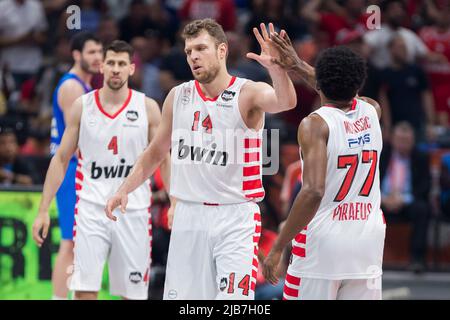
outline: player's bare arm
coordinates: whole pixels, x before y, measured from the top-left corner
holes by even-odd
[[[279,34],[275,32],[271,32],[269,41],[268,42],[270,46],[277,50],[279,54],[278,58],[272,61],[277,64],[285,70],[289,72],[293,72],[305,80],[308,84],[312,88],[317,91],[316,82],[315,69],[310,65],[304,61],[298,56],[296,51],[287,33],[283,29]]]
[[[112,220],[116,222],[117,218],[112,213],[114,209],[120,206],[121,212],[125,213],[127,203],[128,199],[127,195],[138,187],[151,176],[165,158],[170,150],[171,142],[172,123],[173,113],[174,89],[172,89],[168,95],[163,105],[162,118],[157,130],[149,145],[144,152],[140,155],[133,168],[130,174],[123,183],[114,196],[107,201],[105,211],[106,215]]]
[[[64,132],[61,143],[56,153],[53,157],[49,166],[44,184],[43,191],[38,214],[33,225],[33,238],[36,243],[41,246],[47,235],[50,223],[48,211],[51,202],[63,181],[69,162],[77,148],[82,107],[81,97],[76,99],[71,108],[67,120],[67,126]],[[42,237],[40,234],[42,229]]]
[[[277,283],[276,271],[284,248],[299,232],[305,228],[315,215],[318,209],[325,190],[325,181],[327,169],[327,145],[329,130],[324,120],[316,114],[312,114],[303,120],[299,126],[298,135],[298,140],[301,147],[304,165],[303,174],[303,185],[293,204],[288,217],[271,251],[263,263],[263,272],[266,279],[273,284]]]
[[[280,58],[278,51],[269,45],[269,34],[266,28],[265,24],[260,24],[261,34],[257,28],[252,29],[261,48],[261,53],[258,55],[254,53],[248,53],[246,57],[253,59],[258,62],[267,69],[272,80],[272,86],[263,82],[254,82],[250,81],[244,86],[241,94],[247,96],[250,100],[250,104],[243,104],[242,108],[257,108],[264,112],[276,113],[292,109],[296,106],[297,102],[296,93],[292,82],[287,72],[274,61]],[[273,24],[269,23],[269,29],[273,32],[274,29]]]
[[[59,91],[57,99],[58,103],[61,108],[63,112],[64,118],[65,123],[68,123],[68,119],[70,115],[70,110],[76,99],[85,94],[84,89],[79,82],[73,79],[68,79],[61,85]]]
[[[158,128],[161,122],[161,112],[158,105],[156,101],[152,99],[147,97],[146,100],[146,105],[149,124],[149,128],[148,132],[149,136],[149,142],[150,144],[156,134]],[[168,152],[166,156],[160,166],[161,171],[161,175],[163,180],[166,191],[169,192],[170,186],[170,155]]]
[[[154,99],[146,98],[146,102],[147,112],[149,124],[149,144],[155,136],[158,128],[161,122],[161,112],[157,103]],[[160,166],[161,174],[166,192],[169,193],[170,189],[170,172],[171,164],[170,153],[167,153],[166,157],[165,157]],[[168,213],[168,222],[169,228],[171,228],[176,200],[175,198],[170,196],[170,207]]]

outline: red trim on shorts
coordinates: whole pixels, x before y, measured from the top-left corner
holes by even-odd
[[[295,240],[296,242],[306,244],[306,235],[304,234],[300,234],[302,233],[298,234],[295,238]]]
[[[306,255],[305,248],[293,246],[292,249],[292,254],[297,256],[300,257],[305,257]]]
[[[132,96],[132,91],[130,88],[129,91],[127,98],[121,108],[113,114],[111,115],[105,111],[101,104],[99,96],[99,90],[97,89],[94,93],[96,103],[98,108],[101,112],[102,113],[109,118],[113,119],[115,118],[126,108],[130,101]]]
[[[289,283],[290,284],[294,285],[299,286],[300,284],[301,279],[298,277],[293,276],[289,274],[287,274],[286,277],[285,281]]]
[[[206,97],[206,96],[201,88],[201,87],[198,81],[196,80],[194,80],[195,86],[199,95],[202,99],[204,101],[216,101],[219,97],[220,95],[217,96],[213,98],[210,98]],[[237,77],[233,76],[230,81],[226,89],[225,90],[232,86],[234,83]]]
[[[298,289],[294,289],[289,287],[285,284],[283,289],[283,293],[287,294],[288,295],[294,297],[298,297],[299,293],[299,290]]]

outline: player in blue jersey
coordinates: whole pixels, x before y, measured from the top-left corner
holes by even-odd
[[[69,109],[77,98],[91,90],[90,83],[93,75],[99,72],[103,57],[102,45],[99,39],[92,34],[83,32],[75,35],[72,40],[71,48],[74,65],[67,73],[62,76],[54,92],[53,99],[53,114],[51,134],[51,153],[55,154],[64,132],[68,114],[70,114]],[[56,197],[62,239],[60,245],[52,275],[53,293],[53,299],[67,299],[68,291],[67,281],[70,274],[70,269],[73,264],[73,239],[74,211],[76,199],[75,180],[75,174],[77,166],[77,157],[74,155],[68,165],[67,172]],[[39,213],[32,228],[42,229],[40,228],[49,223],[48,219],[43,215]],[[45,238],[47,234],[41,235]]]

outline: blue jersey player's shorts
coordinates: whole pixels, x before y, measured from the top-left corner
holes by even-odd
[[[77,167],[77,160],[71,159],[69,163],[65,177],[56,195],[56,199],[58,211],[59,225],[60,225],[62,240],[73,240],[74,213],[76,200],[75,180],[75,176]]]

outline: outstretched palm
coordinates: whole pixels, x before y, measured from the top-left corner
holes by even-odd
[[[261,48],[261,53],[258,55],[254,53],[247,53],[246,57],[256,61],[266,68],[269,69],[276,67],[276,68],[280,67],[274,62],[279,60],[279,52],[270,42],[269,34],[264,23],[260,23],[261,34],[257,28],[253,28],[254,34]],[[269,29],[270,33],[275,33],[273,23],[269,23]]]

